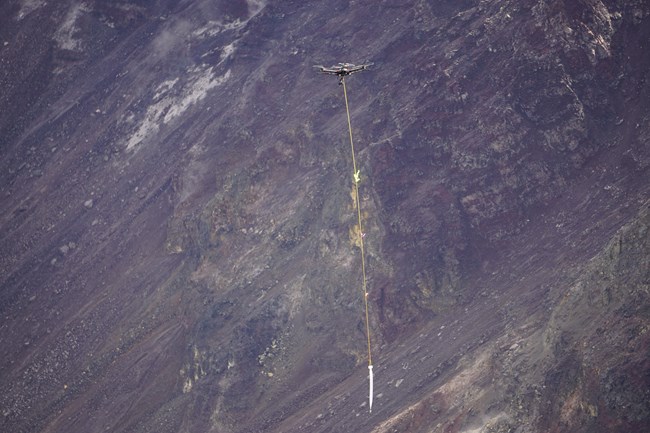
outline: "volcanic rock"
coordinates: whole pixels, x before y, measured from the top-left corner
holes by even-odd
[[[649,298],[650,152],[650,3],[640,0],[491,0],[383,1],[138,0],[7,0],[0,5],[0,234],[0,343],[0,430],[10,432],[518,432],[625,432],[650,430]],[[345,102],[336,78],[317,74],[311,65],[374,61],[372,69],[346,78],[360,184],[376,394],[372,414],[368,413],[364,305]]]

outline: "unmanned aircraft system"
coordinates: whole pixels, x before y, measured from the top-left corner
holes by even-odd
[[[371,62],[363,64],[357,65],[350,63],[339,63],[333,66],[327,67],[320,65],[314,65],[314,68],[318,69],[321,73],[339,76],[339,84],[343,84],[343,77],[368,69],[371,66],[375,64]]]
[[[357,65],[350,63],[337,63],[339,64],[329,67],[318,65],[313,66],[322,73],[339,76],[339,85],[343,86],[348,127],[351,152],[352,166],[352,180],[357,217],[357,222],[358,244],[360,249],[363,299],[365,308],[365,324],[367,340],[367,353],[368,367],[369,389],[369,412],[372,413],[373,397],[373,385],[374,379],[372,359],[370,327],[369,316],[368,292],[365,259],[364,239],[366,235],[363,230],[361,206],[359,191],[359,185],[362,181],[360,171],[357,167],[352,131],[345,77],[358,72],[368,69],[374,63],[368,63]]]

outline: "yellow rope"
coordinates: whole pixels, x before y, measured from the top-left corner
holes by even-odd
[[[361,254],[362,274],[362,284],[365,309],[365,321],[367,338],[368,360],[368,365],[372,365],[371,345],[369,319],[368,297],[365,264],[365,255],[363,238],[362,221],[360,202],[359,189],[358,185],[360,180],[359,173],[357,169],[355,155],[352,132],[349,107],[348,103],[347,92],[344,77],[341,77],[341,82],[343,86],[345,100],[350,142],[351,148],[353,167],[353,178],[355,189],[356,203],[359,229],[358,232]]]

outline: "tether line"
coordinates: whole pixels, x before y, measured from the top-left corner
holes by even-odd
[[[361,211],[359,189],[360,175],[357,169],[353,139],[350,114],[345,79],[341,76],[341,82],[343,86],[345,101],[348,125],[353,167],[353,178],[355,190],[355,199],[356,203],[359,229],[358,234],[361,253],[362,281],[363,296],[365,308],[365,322],[367,339],[368,361],[368,365],[372,366],[371,341],[370,335],[369,316],[368,299],[367,282],[365,264],[365,254],[363,237],[364,237],[362,226],[362,216]]]

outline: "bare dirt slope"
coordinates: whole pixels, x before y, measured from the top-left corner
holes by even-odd
[[[478,1],[334,1],[330,2],[241,0],[78,1],[8,0],[0,5],[0,256],[0,430],[15,432],[613,432],[644,431],[650,428],[648,208],[650,203],[650,55],[650,4],[645,1]],[[347,80],[360,171],[375,368],[375,408],[368,415],[364,327],[349,148],[342,91],[334,78],[316,74],[311,65],[370,60],[376,66]]]

